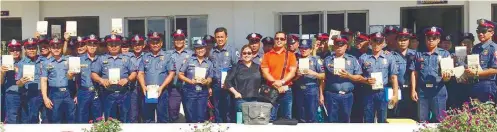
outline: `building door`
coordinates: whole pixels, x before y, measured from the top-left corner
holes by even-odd
[[[452,35],[452,43],[454,44],[458,43],[460,34],[463,33],[463,18],[464,14],[463,10],[463,6],[432,6],[428,7],[413,7],[401,8],[401,23],[402,27],[407,27],[405,28],[413,29],[417,36],[420,41],[420,46],[419,44],[418,50],[426,50],[425,41],[423,30],[430,27],[435,26],[439,27],[443,29],[443,36],[448,34]]]

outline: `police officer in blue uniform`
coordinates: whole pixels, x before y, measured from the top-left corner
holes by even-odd
[[[215,48],[215,38],[213,36],[209,35],[204,35],[202,38],[202,40],[206,42],[208,46],[207,47],[207,53],[211,53],[209,52],[211,51],[214,46]]]
[[[347,52],[347,54],[352,55],[357,58],[358,58],[363,54],[368,53],[366,52],[371,52],[371,49],[369,49],[369,38],[368,34],[367,34],[360,32],[356,32],[355,39],[355,47],[350,48]]]
[[[159,96],[158,98],[158,103],[149,103],[145,102],[143,105],[143,114],[144,122],[147,123],[154,122],[155,118],[155,110],[157,110],[157,122],[163,123],[167,123],[169,121],[168,104],[169,102],[168,97],[168,93],[166,89],[170,88],[169,85],[172,81],[174,79],[175,71],[176,70],[172,62],[173,61],[165,60],[168,59],[166,52],[161,50],[162,46],[162,38],[155,32],[150,36],[148,41],[151,52],[144,54],[139,66],[138,80],[140,84],[142,90],[146,98],[149,98],[147,93],[153,92],[157,92]],[[157,87],[159,89],[148,89],[153,87]],[[156,91],[149,91],[151,90],[158,90]]]
[[[80,55],[80,59],[81,71],[76,77],[78,89],[77,96],[77,100],[76,117],[78,123],[87,123],[91,120],[95,120],[100,117],[102,117],[102,105],[101,100],[99,97],[100,91],[98,88],[98,84],[91,79],[91,67],[92,63],[96,61],[99,56],[96,53],[98,46],[100,43],[100,39],[96,36],[92,34],[84,38],[83,43],[85,43],[87,48],[87,53]]]
[[[397,76],[398,74],[397,65],[392,55],[386,53],[382,49],[384,45],[385,38],[383,34],[379,33],[372,33],[370,37],[372,48],[372,52],[364,54],[359,58],[359,62],[361,66],[363,71],[363,75],[365,79],[362,79],[361,82],[365,84],[362,88],[365,90],[364,97],[364,122],[369,123],[374,123],[375,115],[378,123],[385,123],[387,115],[387,105],[395,105],[398,100],[398,87]],[[385,98],[386,94],[387,94],[385,89],[388,87],[388,81],[393,83],[389,85],[392,87],[393,95],[391,102],[387,102]],[[377,78],[373,78],[372,75],[374,73],[381,73],[383,82],[376,83]],[[383,84],[383,88],[377,88],[382,87]]]
[[[324,92],[324,100],[327,111],[328,117],[327,121],[331,123],[349,123],[354,101],[354,95],[353,91],[355,87],[353,82],[359,82],[362,78],[362,72],[359,64],[357,59],[352,55],[344,53],[348,50],[348,40],[344,37],[339,37],[334,40],[333,48],[334,52],[331,52],[330,56],[326,57],[324,64],[326,67],[326,78]],[[335,62],[333,61],[338,58],[343,58],[345,61],[345,69],[335,69],[334,66]],[[335,73],[335,70],[339,72]]]
[[[250,47],[253,53],[254,53],[253,62],[259,65],[261,64],[262,58],[264,54],[263,50],[259,50],[261,49],[261,43],[262,35],[261,35],[258,33],[250,33],[246,38],[249,42]]]
[[[17,65],[22,58],[22,46],[20,41],[13,39],[8,44],[8,49],[11,56],[12,54],[14,61],[14,65],[10,68],[6,66],[2,66],[1,68],[0,83],[2,87],[5,91],[4,98],[5,96],[5,104],[2,106],[5,106],[6,112],[5,122],[11,124],[26,123],[28,115],[27,114],[27,110],[25,107],[26,102],[24,98],[26,91],[23,87],[19,88],[16,84],[16,79],[15,75],[19,69]],[[26,46],[33,43],[37,43],[32,39],[28,39],[23,42]]]
[[[437,27],[432,27],[425,30],[426,41],[426,45],[427,49],[425,52],[418,52],[415,58],[415,64],[409,68],[412,70],[411,77],[412,75],[411,83],[412,89],[411,98],[418,103],[418,107],[419,121],[422,122],[427,121],[434,122],[438,122],[437,118],[438,119],[443,119],[444,115],[443,113],[446,109],[447,91],[445,83],[449,81],[451,75],[446,72],[441,72],[440,64],[440,60],[443,58],[450,57],[450,53],[443,49],[437,47],[440,41],[440,37],[442,30]],[[433,115],[434,119],[429,119],[430,111]]]
[[[96,62],[92,63],[91,68],[92,74],[91,76],[93,81],[98,82],[103,88],[104,100],[103,98],[104,114],[106,118],[111,117],[116,118],[119,113],[119,118],[118,119],[122,122],[128,122],[129,112],[130,107],[126,101],[128,101],[126,96],[129,89],[129,82],[134,81],[136,74],[136,70],[129,58],[121,53],[120,54],[121,36],[117,35],[109,35],[105,37],[105,41],[107,45],[108,53],[97,58]],[[116,74],[118,74],[119,78],[110,78],[110,76],[116,77]],[[116,72],[110,73],[110,71],[116,71]],[[120,73],[115,73],[118,71]]]
[[[364,110],[363,99],[363,95],[365,90],[362,87],[363,84],[358,82],[353,82],[354,84],[353,94],[354,100],[350,117],[350,122],[357,123],[361,123],[363,122]],[[362,55],[371,52],[371,49],[369,47],[370,40],[368,34],[360,32],[356,32],[355,35],[355,43],[354,47],[350,48],[349,49],[346,53],[353,56],[357,59]]]
[[[62,123],[63,118],[69,123],[75,123],[75,115],[76,100],[71,94],[71,90],[74,90],[74,88],[70,88],[68,84],[69,79],[73,78],[75,74],[74,72],[70,71],[68,62],[69,62],[68,56],[62,55],[63,42],[57,38],[53,38],[50,42],[50,50],[52,53],[52,57],[42,63],[40,83],[41,91],[43,98],[43,102],[49,110],[47,111],[50,116],[50,123]]]
[[[140,86],[137,81],[131,81],[129,87],[130,85],[130,90],[128,93],[129,102],[131,107],[129,113],[130,113],[129,118],[129,123],[139,123],[140,111],[143,96],[141,89],[139,88]],[[133,48],[133,52],[128,52],[127,56],[128,54],[131,62],[134,68],[138,70],[138,68],[142,60],[144,54],[144,41],[146,39],[142,36],[138,35],[134,35],[129,41],[130,44]],[[149,35],[152,36],[152,34],[154,34],[158,36],[153,38],[155,41],[158,37],[160,40],[160,35],[156,32],[154,32]]]
[[[398,32],[398,31],[397,27],[391,26],[387,26],[384,28],[384,32],[386,36],[385,38],[386,44],[387,44],[383,50],[385,50],[391,52],[395,51],[397,48],[396,40],[396,36]]]
[[[18,71],[15,77],[17,81],[16,83],[20,88],[24,88],[27,92],[26,98],[28,110],[28,123],[36,124],[40,123],[39,116],[40,111],[42,113],[41,118],[43,123],[48,123],[48,119],[46,115],[46,109],[43,104],[43,99],[41,95],[40,86],[39,86],[42,64],[46,59],[46,58],[41,55],[38,55],[37,50],[38,50],[37,43],[28,42],[24,46],[25,53],[26,57],[22,59],[15,67],[18,67]],[[34,72],[34,77],[32,78],[23,76],[24,66],[31,65],[35,67]],[[32,37],[31,40],[35,41]]]
[[[295,54],[299,53],[299,43],[300,39],[297,35],[293,34],[289,34],[287,38],[288,38],[287,41],[288,48],[287,48],[290,52]]]
[[[477,28],[478,38],[480,41],[480,43],[475,45],[472,50],[472,54],[479,54],[480,66],[483,71],[470,70],[470,68],[466,69],[466,73],[469,73],[470,78],[474,78],[475,82],[471,91],[471,97],[480,101],[485,102],[491,100],[497,100],[497,89],[495,84],[497,71],[497,45],[491,40],[495,32],[495,27],[497,24],[487,20],[481,19],[477,21],[479,25]]]
[[[470,93],[473,86],[469,81],[467,76],[464,75],[458,78],[455,77],[451,78],[451,82],[450,82],[453,88],[446,86],[450,89],[448,89],[449,101],[451,102],[447,102],[447,108],[462,108],[463,103],[470,100]],[[464,33],[459,37],[461,38],[460,43],[456,47],[460,46],[462,47],[466,47],[466,55],[470,55],[472,50],[474,41],[475,39],[472,33]],[[452,53],[451,54],[455,64],[454,66],[457,67],[462,66],[467,69],[466,59],[467,61],[466,56],[462,56],[457,54],[456,52]],[[452,96],[452,101],[451,99]]]
[[[201,40],[196,40],[194,43],[195,53],[192,57],[188,59],[184,65],[179,69],[179,78],[186,83],[183,88],[183,101],[185,105],[184,107],[185,109],[187,123],[192,123],[203,122],[206,118],[207,99],[209,96],[209,86],[212,81],[214,67],[212,63],[206,56],[206,43]],[[203,71],[196,71],[201,70]]]
[[[325,59],[326,57],[330,55],[330,51],[328,45],[328,40],[330,36],[326,33],[320,33],[315,36],[316,37],[316,41],[317,49],[314,51],[317,56],[320,56],[321,59]]]
[[[227,44],[228,33],[226,29],[222,27],[215,29],[215,35],[217,46],[211,51],[209,59],[214,65],[215,69],[213,75],[212,92],[213,96],[211,101],[212,101],[215,108],[215,120],[217,123],[221,123],[234,122],[235,120],[233,102],[231,102],[232,96],[228,90],[222,88],[222,84],[225,82],[221,82],[222,76],[222,72],[227,72],[234,64],[238,63],[239,57],[239,51],[238,49]]]
[[[166,51],[166,54],[170,56],[170,58],[166,60],[172,61],[171,62],[176,69],[176,75],[173,80],[171,88],[167,88],[169,99],[169,111],[169,117],[171,122],[173,122],[177,121],[179,117],[180,107],[183,99],[182,98],[182,90],[185,84],[181,79],[178,79],[179,72],[179,68],[181,68],[193,54],[193,51],[190,50],[185,48],[185,40],[186,36],[187,36],[183,30],[179,29],[172,34],[170,35],[173,37],[174,49]],[[188,115],[187,111],[184,111],[184,116]],[[185,106],[184,102],[182,106]]]
[[[325,84],[321,82],[324,78],[324,72],[323,61],[319,57],[311,55],[312,49],[312,40],[306,39],[301,41],[299,47],[300,53],[296,54],[300,61],[300,59],[308,60],[307,64],[309,64],[308,69],[299,69],[296,77],[294,77],[294,82],[296,82],[292,86],[295,91],[295,107],[297,112],[295,113],[299,122],[312,123],[317,123],[316,117],[317,117],[316,113],[317,111],[319,100],[322,105],[324,99],[322,96],[322,88]],[[303,61],[298,63],[304,63]]]
[[[274,44],[274,39],[271,37],[266,37],[261,40],[261,41],[263,44],[263,54],[268,52],[273,48]],[[262,59],[258,60],[261,61],[262,61]]]
[[[393,57],[397,64],[398,68],[398,83],[400,90],[401,88],[401,93],[400,93],[402,97],[409,97],[411,92],[410,86],[411,78],[411,72],[410,68],[414,63],[414,59],[416,55],[416,51],[408,48],[410,42],[411,34],[407,28],[403,28],[402,31],[398,32],[396,38],[398,46],[397,45],[397,50],[391,52]],[[413,110],[416,108],[414,102],[408,98],[404,98],[399,101],[398,107],[395,108],[392,112],[392,116],[399,117],[414,119],[416,114]]]
[[[131,53],[130,52],[130,45],[131,47],[129,39],[126,37],[122,37],[121,52],[121,53],[129,56],[133,54]]]

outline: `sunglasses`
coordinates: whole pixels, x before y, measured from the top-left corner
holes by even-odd
[[[481,33],[484,34],[488,32],[492,32],[494,31],[487,29],[489,28],[479,28],[475,31],[479,34]]]
[[[242,52],[242,55],[252,55],[252,52]]]
[[[287,40],[285,39],[287,38],[276,37],[278,38],[274,38],[274,40],[283,41]]]
[[[22,49],[19,47],[14,47],[12,48],[8,48],[10,49],[7,51],[12,52],[18,51],[19,53]]]

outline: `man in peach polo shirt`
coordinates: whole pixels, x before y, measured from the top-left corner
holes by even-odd
[[[273,88],[277,89],[280,94],[276,104],[274,104],[271,114],[271,121],[277,120],[277,117],[288,119],[292,119],[292,103],[293,97],[292,91],[289,87],[289,85],[292,85],[291,79],[295,76],[297,65],[296,58],[295,54],[289,53],[287,49],[285,49],[286,41],[287,38],[286,33],[280,31],[280,32],[275,33],[274,41],[275,43],[273,49],[266,53],[264,55],[261,65],[261,69],[263,73],[263,77],[267,80],[267,84]]]

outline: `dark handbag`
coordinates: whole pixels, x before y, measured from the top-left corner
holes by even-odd
[[[267,102],[272,104],[276,104],[278,99],[279,93],[276,89],[271,87],[264,83],[263,83],[260,89],[259,90],[259,101],[262,102]],[[280,80],[284,78],[285,68],[287,64],[288,52],[289,51],[286,51],[285,56],[283,69]]]

